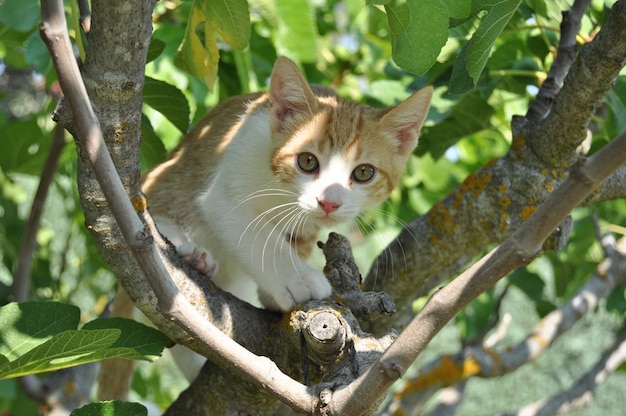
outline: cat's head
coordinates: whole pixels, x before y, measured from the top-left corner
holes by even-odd
[[[365,210],[380,204],[398,184],[403,174],[407,160],[417,144],[419,133],[427,113],[432,94],[432,87],[426,87],[416,92],[397,106],[381,109],[377,109],[340,98],[329,88],[308,85],[294,63],[285,58],[279,58],[273,70],[269,92],[270,118],[273,146],[271,166],[277,180],[299,195],[298,204],[319,225],[332,225],[352,219]]]

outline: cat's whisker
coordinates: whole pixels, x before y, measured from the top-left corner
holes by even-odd
[[[256,234],[253,239],[251,246],[251,255],[253,256],[255,250],[254,249],[257,243],[257,240],[263,229],[270,225],[274,219],[282,215],[287,217],[291,213],[297,210],[299,208],[294,204],[288,204],[293,205],[285,211],[279,212],[273,216],[267,221],[258,229]],[[261,270],[264,271],[265,269],[264,258],[265,260],[265,250],[267,243],[272,237],[273,234],[276,229],[277,225],[274,226],[266,238],[261,255]],[[269,212],[266,211],[264,214],[269,216]],[[268,211],[274,211],[274,209]]]
[[[299,216],[301,211],[298,207],[294,207],[288,211],[284,213],[284,215],[275,225],[275,226],[270,233],[270,237],[274,232],[280,225],[280,229],[278,233],[280,237],[276,238],[274,242],[273,253],[274,254],[273,259],[275,266],[276,262],[277,253],[282,254],[285,243],[289,243],[288,237],[290,234],[290,224],[292,224],[295,218]],[[265,244],[269,243],[269,237],[268,239]]]
[[[293,238],[292,236],[300,234],[300,230],[304,230],[307,222],[308,218],[304,211],[300,210],[294,218],[295,224],[289,235]],[[297,265],[296,263],[300,263],[301,261],[297,254],[298,247],[297,246],[297,241],[293,244],[294,250],[289,250],[290,259],[292,264],[296,269]],[[290,246],[291,245],[291,241],[289,241]]]
[[[250,227],[254,225],[253,230],[257,231],[257,228],[265,218],[273,212],[283,210],[281,209],[299,204],[296,202],[290,202],[284,204],[278,205],[267,210],[256,216],[245,228],[241,234],[238,243],[240,245],[244,237],[250,228]],[[277,217],[281,215],[281,212],[280,211],[262,225],[258,230],[259,232],[270,222]]]
[[[278,228],[282,226],[281,230],[285,230],[285,221],[289,221],[292,213],[299,210],[297,206],[291,208],[285,213],[280,213],[271,218],[266,225],[273,221],[277,216],[284,215],[279,221],[275,223],[270,232],[263,246],[262,251],[262,269],[264,272],[264,264],[265,255],[269,241],[272,239],[271,237]],[[278,273],[276,262],[276,245],[279,243],[276,241],[273,253],[274,253],[274,264],[275,272]],[[279,238],[275,240],[281,240],[280,236]]]
[[[380,264],[379,260],[375,260],[371,267],[374,269],[376,277],[380,273],[385,273],[389,270],[393,270],[395,269],[393,253],[389,245],[395,241],[396,241],[402,256],[405,269],[407,268],[406,253],[404,247],[400,240],[397,237],[393,240],[385,244],[385,248],[379,256],[384,256],[385,261],[383,263],[388,265],[385,270],[379,270]],[[404,229],[416,243],[423,252],[423,248],[419,240],[408,226],[408,224],[387,210],[380,207],[369,212],[372,212],[394,221]],[[357,220],[363,229],[371,228],[360,216]],[[383,239],[378,235],[378,240],[383,241]],[[390,205],[389,201],[386,201],[385,205]]]
[[[258,190],[239,200],[237,204],[231,209],[231,213],[233,211],[242,205],[254,199],[259,198],[265,197],[284,196],[293,196],[297,198],[299,195],[294,192],[278,188],[267,188],[265,189]]]

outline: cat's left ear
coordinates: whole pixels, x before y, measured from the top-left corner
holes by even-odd
[[[420,130],[424,122],[427,115],[433,93],[433,89],[430,85],[417,91],[400,104],[386,111],[380,121],[379,128],[385,131],[396,135],[399,141],[398,148],[398,152],[402,155],[407,155],[413,151],[417,144]]]
[[[276,131],[280,131],[293,119],[302,115],[312,115],[316,109],[317,103],[315,95],[294,62],[284,57],[279,57],[274,66],[271,76],[269,92],[270,112],[270,121],[272,128]]]

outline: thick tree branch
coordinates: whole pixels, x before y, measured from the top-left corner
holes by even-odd
[[[614,4],[612,10],[602,28],[593,41],[582,48],[576,61],[572,66],[549,114],[536,132],[528,137],[528,144],[544,162],[557,167],[563,163],[571,164],[575,159],[575,151],[585,137],[587,127],[597,107],[601,104],[605,94],[612,88],[619,73],[626,63],[626,1],[620,0]]]

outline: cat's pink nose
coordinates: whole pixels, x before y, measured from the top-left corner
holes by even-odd
[[[318,198],[318,203],[321,209],[327,214],[329,214],[337,210],[341,205],[340,203],[330,201],[320,200]]]

